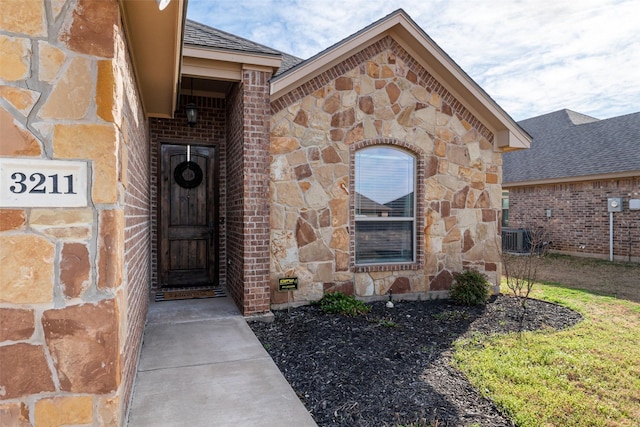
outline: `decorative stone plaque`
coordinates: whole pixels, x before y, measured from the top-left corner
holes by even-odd
[[[87,163],[82,161],[69,161],[34,159],[0,158],[0,207],[82,207],[87,206]]]

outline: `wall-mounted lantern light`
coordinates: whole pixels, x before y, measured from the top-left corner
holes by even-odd
[[[198,116],[198,110],[196,106],[193,102],[189,102],[185,107],[185,111],[187,119],[189,126],[193,127],[196,125]]]
[[[189,103],[186,105],[185,110],[186,115],[188,124],[190,127],[194,127],[197,123],[198,113],[197,107],[193,101],[193,78],[191,78],[191,91]]]

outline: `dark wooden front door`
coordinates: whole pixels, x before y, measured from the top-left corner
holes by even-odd
[[[218,222],[217,192],[218,186],[218,160],[216,147],[176,145],[162,145],[161,152],[162,161],[161,165],[160,190],[160,265],[159,277],[161,287],[172,287],[213,286],[217,285]]]

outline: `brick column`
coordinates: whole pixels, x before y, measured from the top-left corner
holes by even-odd
[[[243,85],[244,125],[243,158],[244,168],[243,184],[244,190],[243,205],[244,263],[243,267],[244,285],[243,311],[245,315],[251,315],[268,312],[270,307],[269,276],[269,225],[269,120],[270,116],[269,87],[270,73],[256,70],[243,70]]]

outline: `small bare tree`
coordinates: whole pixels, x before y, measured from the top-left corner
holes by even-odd
[[[549,232],[547,228],[543,226],[537,226],[526,230],[525,235],[524,252],[518,253],[509,253],[501,250],[504,271],[508,288],[513,292],[514,296],[520,299],[522,311],[519,321],[519,331],[522,332],[523,324],[525,319],[528,299],[530,294],[537,279],[537,269],[543,256],[547,254],[549,243]]]

